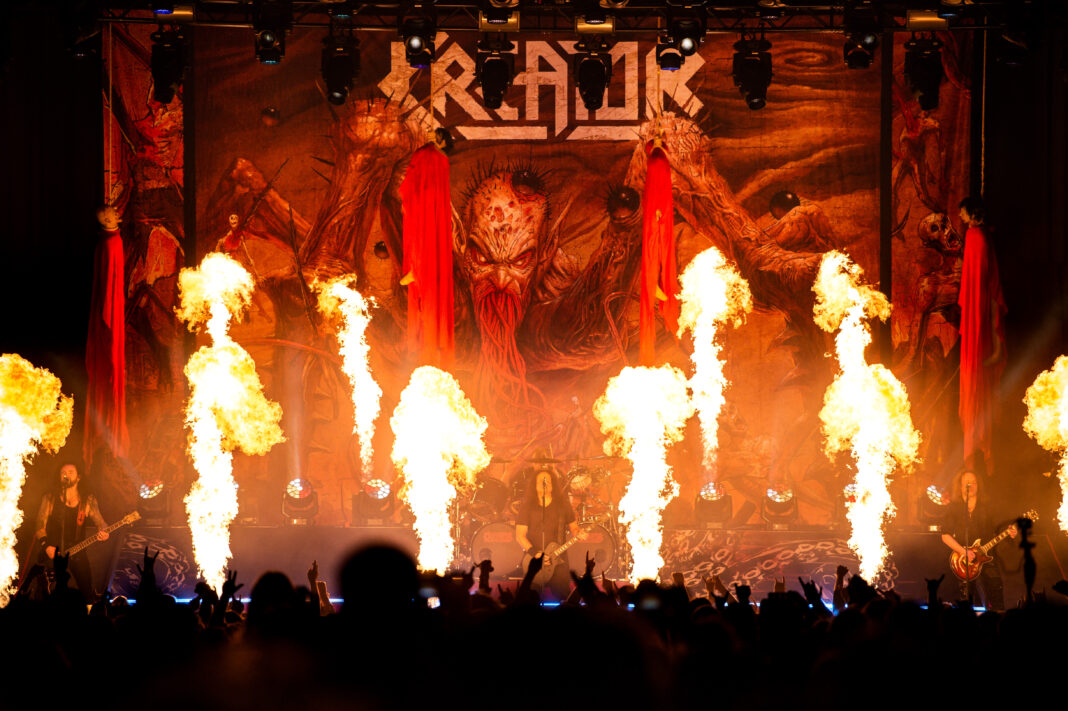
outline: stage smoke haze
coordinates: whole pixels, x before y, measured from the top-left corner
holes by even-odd
[[[625,493],[619,504],[621,522],[625,527],[633,561],[631,570],[623,572],[628,580],[657,579],[664,562],[661,552],[663,534],[662,513],[667,504],[678,495],[679,485],[671,476],[671,468],[666,461],[667,445],[682,440],[686,421],[695,411],[688,394],[686,376],[676,368],[665,365],[657,368],[627,367],[609,381],[604,394],[595,402],[593,412],[607,438],[603,446],[606,454],[624,456],[631,462],[633,471]]]
[[[35,367],[18,354],[0,355],[0,606],[6,606],[14,592],[13,586],[18,574],[18,562],[15,552],[16,533],[24,518],[18,503],[26,477],[25,464],[40,449],[55,453],[64,444],[72,426],[73,399],[62,394],[60,380],[47,369]]]
[[[1058,468],[1058,478],[1060,482],[1062,497],[1057,516],[1061,530],[1068,532],[1068,356],[1058,356],[1051,370],[1041,372],[1027,390],[1024,399],[1028,411],[1023,424],[1026,432],[1048,451],[1061,453]]]
[[[209,253],[196,269],[182,269],[179,277],[180,305],[178,316],[194,330],[205,325],[212,344],[199,348],[186,363],[185,372],[190,388],[185,420],[189,433],[189,452],[198,476],[185,500],[196,564],[207,583],[219,592],[225,577],[225,570],[230,557],[229,526],[238,512],[237,487],[232,475],[234,449],[250,454],[263,455],[284,439],[279,423],[282,415],[280,405],[267,399],[251,356],[229,337],[230,320],[240,316],[249,307],[254,286],[252,277],[240,264],[222,253]]]
[[[851,529],[849,544],[860,560],[859,575],[872,582],[884,566],[888,553],[883,531],[884,523],[896,514],[887,485],[895,466],[909,467],[917,462],[920,435],[912,425],[907,390],[885,366],[866,362],[865,350],[871,339],[867,318],[887,319],[892,309],[884,294],[861,282],[862,270],[844,254],[834,251],[825,254],[813,289],[816,295],[814,314],[816,324],[825,331],[835,334],[835,351],[839,370],[826,392],[820,418],[823,424],[824,452],[833,460],[836,454],[849,449],[856,465],[855,500],[845,502]]]
[[[728,383],[725,376],[720,344],[717,340],[720,324],[731,323],[736,327],[744,323],[745,315],[753,309],[752,297],[747,282],[732,265],[727,264],[722,254],[714,246],[693,258],[680,277],[681,289],[681,307],[678,336],[690,330],[693,340],[693,352],[690,356],[695,370],[690,380],[692,399],[700,421],[703,445],[703,465],[708,472],[715,472],[718,443],[718,417],[725,403],[724,392]]]
[[[375,422],[379,414],[382,391],[372,375],[369,362],[369,346],[366,339],[366,329],[370,322],[369,308],[374,305],[373,299],[366,299],[353,287],[356,277],[352,274],[315,285],[318,294],[318,308],[326,317],[340,320],[337,335],[343,370],[350,381],[354,416],[354,433],[358,435],[362,472],[366,479],[372,474],[373,448],[372,442],[375,430]]]
[[[404,479],[399,494],[415,515],[415,531],[419,539],[418,565],[425,571],[445,572],[452,561],[454,544],[450,520],[450,509],[457,494],[457,487],[466,488],[473,487],[476,474],[489,464],[490,456],[482,441],[488,422],[477,413],[453,376],[434,367],[424,366],[414,370],[390,421],[395,437],[391,458]]]

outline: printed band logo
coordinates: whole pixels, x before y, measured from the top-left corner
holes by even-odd
[[[523,88],[522,99],[516,99],[514,89],[499,110],[486,109],[482,104],[481,91],[475,76],[476,61],[474,55],[443,32],[436,35],[437,57],[431,68],[434,90],[433,109],[437,120],[468,140],[506,141],[567,140],[635,140],[635,127],[655,114],[659,97],[667,108],[695,117],[704,105],[688,84],[706,62],[697,53],[689,57],[680,70],[660,73],[655,58],[655,47],[637,42],[617,42],[611,50],[613,62],[612,84],[603,108],[592,112],[585,110],[572,77],[576,42],[537,40],[516,41],[516,74],[513,84]],[[430,119],[426,98],[411,95],[412,81],[417,71],[407,64],[402,42],[391,42],[391,71],[377,86],[388,97],[405,97],[401,105],[417,120],[428,124]],[[623,85],[622,103],[618,100],[616,85]],[[643,87],[645,101],[638,100]]]

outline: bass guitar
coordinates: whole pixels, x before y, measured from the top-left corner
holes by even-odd
[[[84,550],[93,544],[101,540],[101,535],[110,533],[118,529],[131,524],[141,519],[141,515],[137,511],[133,511],[118,521],[62,551],[60,554],[66,556],[72,556]]]
[[[953,552],[950,556],[950,567],[955,576],[963,581],[969,582],[978,578],[983,566],[992,561],[993,557],[987,554],[991,549],[1007,537],[1014,526],[1010,526],[985,543],[981,543],[981,539],[976,539],[972,545],[967,547],[964,553]],[[1032,508],[1020,517],[1029,519],[1033,522],[1038,520],[1038,513]],[[974,553],[974,559],[969,563],[966,556],[969,551]]]

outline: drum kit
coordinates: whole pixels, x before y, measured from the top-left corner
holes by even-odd
[[[496,477],[484,475],[477,483],[471,496],[460,505],[458,540],[469,540],[469,564],[477,564],[480,560],[491,559],[497,575],[506,576],[520,572],[524,552],[515,539],[515,519],[525,492],[526,476],[513,475],[511,487]],[[587,556],[597,562],[596,571],[610,574],[620,560],[622,552],[616,543],[624,538],[619,526],[616,507],[609,494],[612,472],[605,466],[574,465],[558,480],[563,492],[569,496],[576,516],[576,521],[587,533],[586,537],[571,548],[571,561],[583,561]],[[569,460],[540,457],[523,460],[529,466],[549,465],[556,466],[566,464]],[[506,465],[511,461],[495,460],[497,464]]]

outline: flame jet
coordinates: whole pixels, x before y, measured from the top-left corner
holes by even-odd
[[[35,367],[19,355],[5,354],[0,357],[0,606],[6,606],[14,592],[14,583],[18,574],[18,561],[15,552],[16,533],[24,518],[18,504],[26,477],[25,464],[40,449],[54,453],[64,444],[72,426],[73,399],[62,394],[60,380],[47,369]]]
[[[249,307],[254,286],[251,275],[234,260],[221,253],[211,253],[204,258],[199,267],[182,269],[179,276],[180,305],[177,314],[193,331],[204,325],[212,343],[194,352],[185,366],[190,392],[185,414],[190,455],[199,476],[185,499],[197,567],[208,584],[218,592],[225,578],[225,568],[230,557],[229,526],[238,511],[237,487],[232,475],[232,453],[235,449],[250,454],[262,455],[284,439],[280,426],[281,406],[267,399],[251,356],[228,336],[230,321],[239,316]]]
[[[813,289],[816,295],[814,312],[816,325],[828,332],[835,333],[835,349],[839,370],[826,392],[820,415],[825,440],[823,450],[831,460],[837,453],[850,449],[857,468],[854,484],[855,500],[847,503],[847,517],[851,525],[849,544],[860,560],[859,574],[872,581],[883,567],[888,554],[882,524],[896,513],[886,484],[895,466],[909,467],[916,463],[920,437],[912,425],[907,390],[885,366],[866,362],[865,349],[872,339],[866,318],[889,318],[891,307],[883,293],[861,283],[862,269],[843,254],[834,250],[824,255]]]
[[[474,486],[475,475],[489,464],[490,456],[483,443],[487,422],[475,410],[452,375],[431,366],[423,366],[414,370],[390,421],[395,438],[391,459],[400,471],[404,481],[399,494],[415,515],[415,530],[420,542],[418,557],[419,567],[425,571],[445,572],[452,560],[454,543],[451,529],[449,509],[457,494],[457,488]]]
[[[663,537],[662,512],[666,505],[677,496],[679,488],[666,461],[667,446],[682,439],[686,420],[694,414],[694,407],[688,395],[685,375],[675,367],[665,365],[657,368],[627,367],[609,381],[604,394],[594,403],[593,412],[607,438],[604,447],[605,454],[625,456],[632,464],[632,476],[620,504],[621,520],[624,524],[633,562],[626,576],[629,580],[657,579],[664,562],[660,552]]]
[[[718,417],[725,403],[724,390],[728,384],[724,372],[724,361],[720,358],[721,346],[717,341],[720,324],[732,323],[735,328],[744,323],[746,314],[753,309],[753,300],[747,282],[732,265],[727,264],[722,254],[713,246],[693,258],[681,276],[681,310],[678,337],[688,330],[692,333],[694,350],[691,357],[695,370],[690,380],[692,399],[700,420],[703,444],[703,465],[707,472],[715,472],[718,443]]]
[[[1023,425],[1026,432],[1048,451],[1061,453],[1058,469],[1058,476],[1062,493],[1062,499],[1058,511],[1058,522],[1062,531],[1068,532],[1068,356],[1058,356],[1052,368],[1039,374],[1026,392],[1024,401],[1028,409]]]
[[[342,362],[342,369],[350,381],[354,414],[354,433],[358,436],[362,471],[365,478],[372,474],[373,449],[372,442],[375,430],[375,422],[380,411],[381,388],[373,378],[368,360],[369,348],[365,333],[370,321],[369,308],[374,305],[373,299],[365,299],[352,285],[355,281],[354,274],[333,279],[323,284],[316,284],[319,311],[328,317],[340,319],[340,326],[337,335]]]

